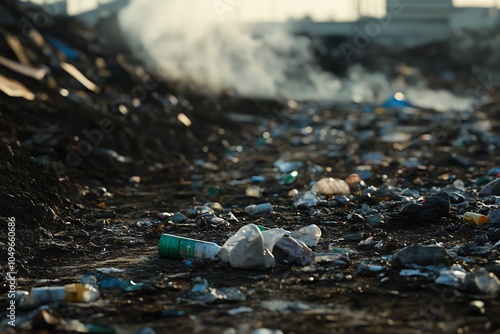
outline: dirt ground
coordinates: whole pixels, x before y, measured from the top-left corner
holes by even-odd
[[[112,76],[90,76],[104,89],[99,95],[87,91],[61,70],[50,74],[59,87],[68,87],[70,95],[65,97],[46,79],[39,81],[26,78],[2,66],[0,74],[20,81],[38,97],[30,101],[0,93],[0,211],[3,222],[0,231],[2,249],[7,249],[7,217],[16,217],[16,281],[18,290],[75,283],[88,274],[96,274],[99,280],[106,278],[95,269],[113,267],[124,271],[112,275],[145,285],[134,291],[100,289],[100,299],[90,303],[54,303],[50,305],[51,322],[26,310],[18,310],[16,329],[4,326],[5,331],[124,333],[148,333],[147,327],[158,333],[250,333],[253,329],[266,328],[289,333],[500,333],[500,299],[436,284],[433,277],[401,276],[399,270],[381,258],[409,245],[439,243],[448,250],[457,246],[488,246],[490,251],[477,255],[465,252],[464,257],[451,261],[471,272],[483,266],[498,275],[498,251],[490,248],[500,240],[500,228],[488,225],[476,226],[462,223],[461,216],[465,211],[486,212],[492,206],[476,195],[484,183],[497,177],[487,172],[500,165],[500,104],[496,101],[464,114],[423,109],[416,113],[405,114],[398,109],[380,108],[368,111],[362,106],[264,100],[236,97],[229,94],[211,97],[191,92],[177,92],[174,83],[160,81],[141,103],[124,115],[109,107],[120,97],[152,78],[146,74],[134,77],[141,65],[129,55],[119,58],[86,45],[83,37],[72,42],[88,58],[74,62],[91,73],[98,58],[105,58]],[[281,263],[271,270],[263,271],[236,269],[217,261],[163,259],[158,256],[158,242],[162,232],[223,244],[232,233],[249,223],[292,230],[312,224],[319,226],[323,236],[313,252],[328,253],[331,246],[354,249],[346,264],[314,264],[305,267]],[[386,213],[399,211],[405,205],[397,195],[408,189],[419,191],[416,198],[428,196],[460,179],[466,184],[462,193],[471,205],[467,208],[453,205],[448,216],[420,223],[372,225],[348,220],[348,215],[367,205]],[[359,166],[370,165],[371,175],[364,180],[365,187],[375,186],[378,191],[354,193],[345,204],[331,199],[312,208],[295,207],[289,190],[308,191],[310,182],[329,176],[344,179]],[[221,223],[207,221],[197,214],[180,223],[158,218],[158,214],[181,212],[208,202],[219,202],[225,210],[216,213],[223,218],[231,211],[237,219]],[[211,288],[238,288],[246,298],[239,300],[218,299],[211,303],[198,302],[190,292],[197,277],[207,280]],[[99,129],[102,119],[110,119],[115,128],[85,155],[80,146],[88,131]],[[283,175],[274,164],[278,159],[300,163],[296,168],[300,177],[291,185],[282,184]],[[252,198],[244,195],[251,176],[264,176],[262,198]],[[272,213],[253,216],[244,212],[245,205],[269,202],[275,207]],[[1,300],[7,302],[7,253],[2,251]],[[387,127],[410,134],[403,142],[394,142],[382,139]],[[383,267],[377,272],[359,270],[360,264],[371,261]],[[484,313],[471,311],[470,301],[484,300]],[[468,129],[470,136],[459,146],[460,127]],[[64,39],[65,35],[47,27],[39,31]],[[461,85],[472,90],[477,83],[464,78]],[[240,314],[227,313],[240,307],[252,308]],[[366,153],[380,153],[380,160],[367,158]],[[184,114],[193,123],[188,126],[177,115]],[[372,137],[360,136],[365,130],[375,130]],[[12,55],[2,39],[2,53]],[[371,236],[375,243],[359,245]],[[67,157],[80,154],[77,163]],[[488,121],[488,131],[479,126]],[[37,50],[31,43],[25,48]],[[356,238],[343,237],[358,234]]]

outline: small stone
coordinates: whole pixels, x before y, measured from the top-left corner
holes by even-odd
[[[344,240],[349,241],[361,241],[363,237],[362,234],[358,233],[353,233],[355,234],[348,234],[343,236]]]
[[[485,185],[480,191],[478,195],[481,197],[484,196],[492,195],[499,196],[500,194],[500,178],[498,178],[494,180]]]
[[[174,223],[178,223],[183,222],[187,220],[187,217],[184,215],[180,213],[176,213],[170,217],[170,220]]]
[[[450,193],[449,194],[450,198],[450,202],[453,204],[457,204],[462,203],[465,201],[465,197],[463,195],[456,192],[452,192]]]

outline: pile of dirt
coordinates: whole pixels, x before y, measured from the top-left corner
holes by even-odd
[[[3,180],[0,185],[0,211],[4,219],[16,216],[18,234],[23,236],[17,245],[17,250],[23,264],[22,270],[30,271],[26,263],[37,254],[37,244],[72,221],[80,221],[89,210],[89,193],[93,184],[109,183],[123,183],[131,176],[158,172],[169,173],[175,168],[188,166],[188,157],[204,156],[216,161],[221,153],[224,141],[242,137],[239,126],[222,116],[225,112],[237,109],[245,111],[266,110],[279,106],[278,102],[235,99],[230,96],[214,99],[191,92],[178,93],[155,69],[147,69],[129,54],[116,54],[100,43],[97,33],[71,18],[51,16],[37,7],[12,1],[2,3],[2,11],[14,19],[0,24],[0,50],[3,62],[0,66],[1,150],[0,172]],[[2,225],[1,236],[6,238],[6,226]]]

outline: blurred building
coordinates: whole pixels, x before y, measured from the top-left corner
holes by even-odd
[[[360,34],[365,34],[374,42],[379,44],[404,47],[412,47],[445,40],[451,38],[457,29],[476,29],[491,28],[499,23],[499,9],[491,2],[492,7],[455,7],[452,0],[349,0],[347,7],[341,10],[351,13],[345,17],[358,17],[354,20],[341,22],[336,20],[339,13],[326,14],[321,16],[327,21],[316,21],[308,15],[305,19],[291,20],[287,22],[296,32],[316,37],[340,37],[350,39]],[[97,26],[104,34],[108,34],[111,28],[113,35],[118,31],[117,12],[131,1],[129,0],[24,0],[52,9],[57,6],[58,14],[76,16],[91,26]],[[291,10],[292,6],[280,0],[266,0],[266,10],[256,11],[258,15],[253,17],[251,24],[258,31],[264,33],[270,29],[276,29],[282,27],[284,23],[277,18],[283,17],[283,10]],[[243,2],[235,10],[234,15],[245,22],[243,15],[258,7],[254,1],[250,2]],[[316,3],[310,0],[309,8]],[[297,17],[289,12],[290,17]],[[257,21],[260,16],[262,21]]]

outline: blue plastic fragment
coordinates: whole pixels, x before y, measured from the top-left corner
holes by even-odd
[[[70,60],[80,60],[80,57],[78,51],[77,51],[65,43],[55,38],[49,36],[45,36],[45,39],[54,47],[60,51]]]
[[[115,289],[120,288],[122,284],[122,280],[120,278],[111,276],[112,277],[109,277],[102,279],[100,285],[102,289]]]

